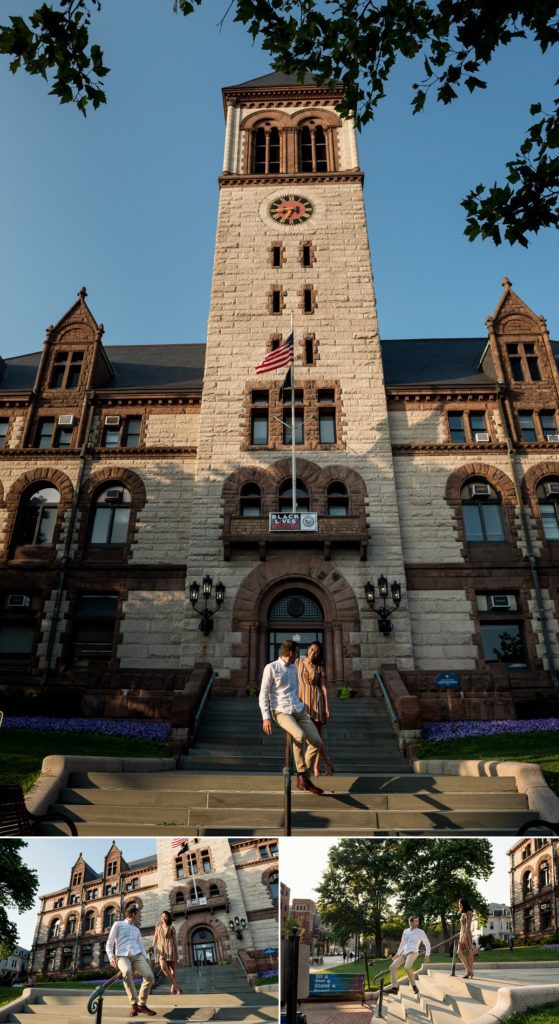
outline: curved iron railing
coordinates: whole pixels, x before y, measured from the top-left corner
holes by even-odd
[[[390,973],[390,967],[386,967],[372,978],[373,983],[380,979],[379,992],[379,996],[373,1018],[382,1018],[382,1013],[384,989],[384,980],[386,975]],[[452,962],[451,975],[455,976],[456,954],[457,945],[456,940],[459,933],[457,933],[431,947],[431,951],[445,945],[452,941],[453,945],[453,957]],[[425,954],[421,955],[423,960]]]
[[[87,1010],[91,1015],[96,1014],[96,1024],[102,1024],[103,1000],[105,991],[118,980],[122,978],[122,973],[119,971],[109,979],[96,987],[89,997],[87,1005]]]

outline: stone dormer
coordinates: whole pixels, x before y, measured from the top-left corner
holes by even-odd
[[[36,390],[44,398],[48,398],[57,403],[63,393],[66,400],[80,400],[88,389],[103,386],[112,378],[113,371],[102,345],[103,325],[97,323],[86,302],[87,289],[81,288],[77,300],[57,323],[47,329],[44,347],[35,385]]]
[[[509,279],[504,277],[503,284],[504,289],[494,313],[486,319],[489,337],[489,348],[498,380],[516,391],[530,389],[535,385],[540,389],[550,385],[559,386],[559,375],[544,316],[537,316],[530,308],[513,290]]]

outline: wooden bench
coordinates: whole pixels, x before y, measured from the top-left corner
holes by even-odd
[[[62,822],[73,836],[78,835],[75,823],[65,815],[57,812],[40,815],[34,815],[27,808],[23,791],[19,785],[1,785],[0,790],[0,836],[27,836],[40,834],[39,830],[42,822]]]

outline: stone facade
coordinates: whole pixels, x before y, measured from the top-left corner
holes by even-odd
[[[559,931],[559,840],[531,837],[520,841],[513,846],[509,852],[511,887],[512,930],[518,939],[536,938],[541,939],[556,937]]]
[[[107,347],[82,289],[75,304],[47,334],[42,354],[6,360],[0,384],[0,686],[7,711],[34,697],[37,707],[168,718],[184,739],[211,669],[219,672],[214,692],[244,696],[286,634],[323,640],[331,692],[346,683],[359,695],[375,694],[374,672],[381,671],[408,730],[426,719],[508,717],[529,713],[557,687],[559,563],[559,373],[545,323],[513,292],[508,280],[484,338],[389,342],[380,340],[354,125],[335,115],[336,92],[273,75],[225,90],[226,134],[207,345]],[[285,369],[258,375],[255,368],[293,329],[294,335],[294,401],[297,419],[296,470],[299,510],[317,513],[317,529],[301,533],[270,533],[267,515],[290,508],[291,453],[289,396],[281,390]],[[403,600],[384,635],[364,596],[365,585],[383,575],[402,584]],[[189,585],[208,574],[225,585],[225,600],[205,634],[188,601]],[[435,677],[450,670],[461,674],[458,690],[441,692]]]
[[[106,853],[102,873],[93,869],[80,857],[71,870],[68,887],[42,896],[29,970],[54,975],[104,970],[110,970],[104,948],[112,921],[123,918],[127,906],[132,903],[141,910],[140,926],[146,948],[151,944],[155,926],[164,910],[171,911],[177,933],[179,966],[191,966],[199,962],[210,963],[234,962],[239,957],[249,973],[270,968],[270,955],[262,951],[278,948],[278,851],[276,839],[190,839],[174,847],[171,839],[157,839],[157,854],[128,864],[115,841]]]

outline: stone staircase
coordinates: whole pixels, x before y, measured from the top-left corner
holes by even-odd
[[[194,745],[182,760],[182,768],[194,771],[279,772],[283,766],[284,754],[284,732],[276,725],[270,738],[262,731],[262,717],[256,699],[212,697],[207,704]],[[331,702],[331,719],[327,728],[327,745],[337,772],[364,773],[406,773],[411,771],[409,763],[400,751],[396,736],[383,702],[377,698],[362,698],[344,701],[334,698]]]
[[[187,1021],[203,1022],[214,1021],[223,1024],[265,1024],[278,1021],[278,1001],[276,997],[251,989],[242,971],[233,965],[215,965],[210,967],[178,969],[177,975],[183,995],[173,996],[166,978],[149,997],[148,1004],[157,1014],[152,1022]],[[81,1024],[94,1023],[95,1018],[87,1014],[87,1001],[91,990],[36,990],[35,1002],[27,1004],[24,1010],[9,1013],[8,1024]],[[122,989],[108,989],[103,1004],[102,1024],[120,1024],[129,1018],[129,1002]],[[148,1020],[145,1016],[137,1020]]]
[[[496,1004],[498,990],[504,986],[511,987],[522,986],[523,981],[491,976],[493,972],[485,972],[469,980],[451,976],[447,967],[444,971],[433,968],[417,976],[417,983],[421,993],[417,997],[406,980],[401,982],[398,996],[386,995],[383,1008],[383,1019],[389,1024],[457,1024],[464,1021],[473,1024]],[[529,984],[528,976],[523,984]]]
[[[103,773],[95,771],[72,774],[53,808],[74,818],[80,836],[119,834],[136,835],[274,835],[283,833],[283,780],[279,769],[273,774],[180,771]],[[516,791],[514,777],[439,776],[408,772],[336,775],[319,780],[325,791],[322,797],[300,792],[292,785],[292,834],[346,836],[432,832],[436,834],[471,833],[514,835],[522,823],[535,817],[524,797]],[[57,824],[43,824],[43,834],[60,834]]]

